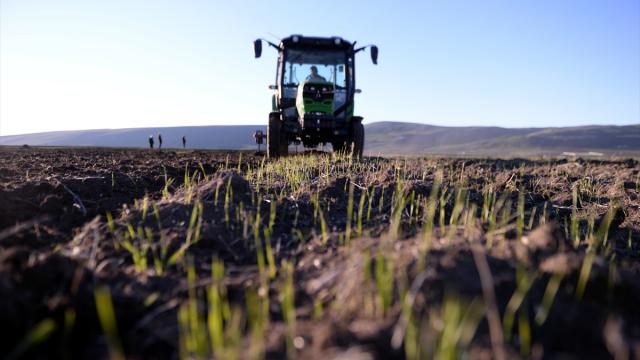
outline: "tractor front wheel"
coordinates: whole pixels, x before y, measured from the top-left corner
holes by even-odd
[[[279,117],[279,113],[270,113],[268,126],[267,133],[267,158],[276,158],[282,155],[281,152],[282,147],[281,144],[281,122]]]
[[[362,158],[364,146],[364,141],[365,137],[364,128],[363,124],[359,121],[352,120],[351,127],[351,141],[350,143],[352,154],[355,158],[360,159]]]
[[[280,156],[287,156],[288,154],[289,145],[288,140],[281,128],[280,137],[280,150],[279,152]]]

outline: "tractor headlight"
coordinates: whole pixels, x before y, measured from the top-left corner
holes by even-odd
[[[340,37],[335,37],[334,40],[335,45],[340,45],[342,40]]]
[[[293,42],[296,43],[299,41],[299,36],[293,36],[292,39]]]

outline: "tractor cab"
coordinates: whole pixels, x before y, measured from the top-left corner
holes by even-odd
[[[355,55],[368,47],[355,48],[355,44],[338,37],[323,38],[294,35],[283,39],[278,45],[263,40],[278,51],[278,58],[276,72],[276,86],[269,86],[275,92],[272,96],[272,110],[269,117],[269,128],[267,132],[268,157],[277,157],[286,154],[290,143],[301,144],[311,149],[321,144],[331,143],[335,150],[349,150],[361,157],[364,141],[364,129],[361,123],[362,117],[354,116],[354,95],[360,91],[355,88]],[[254,42],[254,50],[256,58],[261,56],[263,39],[259,39]],[[377,63],[378,48],[370,45],[373,64]]]

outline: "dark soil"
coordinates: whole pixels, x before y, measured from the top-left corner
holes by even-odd
[[[213,282],[212,263],[221,260],[225,265],[224,282],[229,307],[242,309],[240,356],[246,358],[253,343],[246,312],[247,292],[256,290],[269,300],[268,321],[259,355],[269,358],[404,358],[409,356],[407,320],[419,330],[420,357],[467,354],[470,358],[495,358],[487,315],[490,303],[478,272],[478,255],[488,260],[499,319],[508,318],[514,294],[522,294],[511,330],[503,331],[505,357],[564,358],[609,358],[640,355],[640,261],[640,166],[637,161],[412,159],[408,160],[368,158],[357,164],[323,154],[306,154],[276,163],[250,152],[90,149],[0,148],[0,325],[0,354],[31,358],[106,358],[112,350],[99,320],[94,297],[97,288],[108,287],[115,311],[119,339],[128,358],[179,358],[183,352],[178,310],[196,296],[202,317],[206,322],[207,292]],[[453,321],[445,310],[458,303],[465,312],[474,300],[483,309],[468,344],[457,342],[456,352],[446,353],[444,325]],[[294,264],[295,349],[288,349],[286,315],[280,300],[285,284],[282,261]],[[434,232],[427,251],[423,234],[425,208],[438,172],[443,172],[442,188],[448,189],[442,206],[435,207]],[[481,214],[489,193],[502,200],[509,216],[492,237],[490,221]],[[263,246],[272,245],[276,273],[267,281],[257,266],[256,244]],[[391,302],[383,309],[378,301],[381,258],[391,264]],[[24,347],[29,333],[44,319],[52,319],[57,326],[48,336]],[[450,225],[459,189],[464,189],[463,214],[471,214],[465,224]],[[545,296],[555,280],[559,288],[543,321],[538,322]],[[146,249],[146,268],[137,264],[124,242]],[[523,237],[517,233],[518,203],[522,200],[524,212]],[[593,239],[610,216],[604,244]],[[580,242],[574,243],[570,219],[576,219]],[[308,167],[300,177],[289,176],[295,167]],[[197,278],[189,283],[186,272],[193,266]],[[324,233],[315,205],[320,207],[326,225]],[[394,213],[400,218],[397,233],[393,233]],[[404,194],[406,202],[398,206],[398,194]],[[581,278],[587,279],[583,291],[579,290]],[[353,206],[350,223],[347,208]],[[440,227],[441,211],[446,227]],[[573,187],[578,199],[574,207]],[[358,216],[363,230],[358,233]]]

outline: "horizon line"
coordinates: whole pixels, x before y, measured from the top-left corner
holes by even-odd
[[[512,129],[563,129],[597,127],[613,127],[640,126],[640,123],[634,124],[609,124],[605,125],[601,124],[593,124],[569,126],[550,126],[538,127],[534,126],[526,127],[509,127],[493,125],[453,125],[449,126],[445,125],[435,125],[427,123],[405,121],[383,120],[363,124],[366,126],[370,125],[386,123],[392,123],[417,125],[446,128],[489,128]],[[182,126],[178,125],[171,126],[141,127],[113,128],[100,128],[78,129],[54,130],[50,130],[38,132],[23,133],[0,135],[0,137],[19,136],[53,133],[74,132],[104,131],[127,130],[158,129],[186,128],[209,127],[232,127],[237,126],[266,127],[268,124],[212,124],[210,125],[186,125]]]

